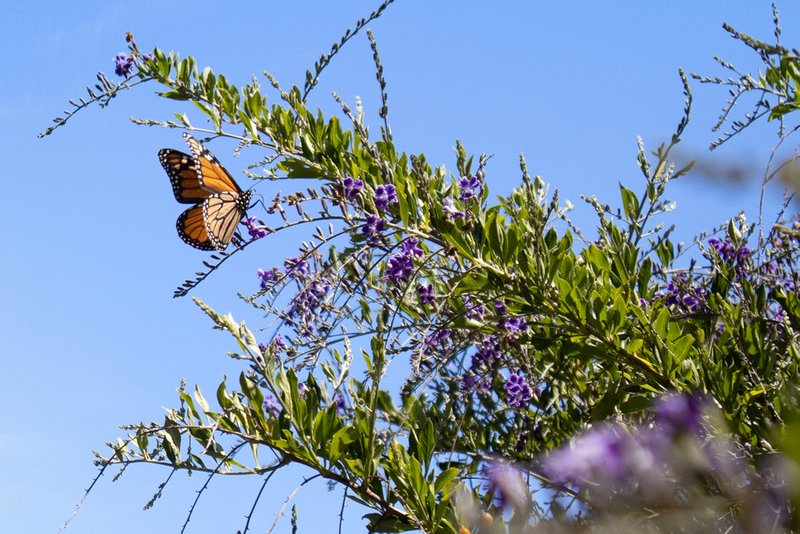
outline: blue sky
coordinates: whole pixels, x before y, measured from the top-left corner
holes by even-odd
[[[267,68],[287,87],[303,81],[305,71],[356,19],[367,15],[378,2],[163,2],[5,3],[0,59],[5,74],[0,89],[0,114],[5,204],[0,219],[8,241],[0,257],[0,352],[4,377],[0,395],[6,422],[0,429],[0,524],[6,532],[56,532],[95,475],[91,454],[119,435],[118,424],[162,419],[163,407],[174,406],[181,377],[211,394],[224,374],[235,379],[241,368],[224,354],[236,347],[187,299],[172,299],[173,288],[199,268],[205,254],[185,246],[174,232],[174,220],[180,212],[155,153],[162,147],[184,148],[178,131],[134,126],[127,117],[166,119],[189,108],[153,96],[154,85],[118,97],[107,110],[88,109],[47,139],[35,137],[101,70],[113,77],[113,55],[125,49],[124,32],[133,32],[140,47],[180,51],[241,84]],[[432,163],[454,168],[453,148],[458,137],[470,151],[494,154],[486,176],[493,193],[506,193],[519,182],[518,155],[524,151],[530,171],[541,176],[577,206],[573,218],[580,226],[593,227],[592,210],[578,199],[582,193],[616,204],[618,181],[638,191],[643,183],[635,164],[637,134],[652,149],[670,136],[684,106],[677,71],[724,74],[711,58],[716,53],[747,71],[757,67],[756,57],[721,30],[722,21],[768,41],[772,37],[769,2],[558,2],[509,2],[489,8],[487,2],[415,2],[399,0],[371,27],[378,41],[388,83],[390,118],[397,145],[408,152],[424,152]],[[752,170],[750,183],[712,183],[694,174],[674,184],[670,196],[679,203],[675,219],[681,239],[719,224],[743,208],[754,214],[760,176],[775,138],[772,125],[760,127],[709,155],[707,148],[725,93],[694,83],[695,108],[682,150],[718,166],[736,164]],[[178,532],[204,476],[176,477],[153,509],[141,511],[168,471],[136,465],[116,483],[104,476],[66,532]],[[234,296],[257,288],[256,269],[279,264],[296,249],[292,242],[278,240],[248,249],[193,293],[220,311],[230,311],[257,327],[262,320]],[[325,73],[311,103],[330,113],[337,109],[329,93],[334,90],[350,103],[360,95],[374,132],[378,132],[378,91],[366,35],[353,38]],[[261,480],[217,480],[203,497],[187,532],[234,532],[241,527]],[[339,510],[339,494],[318,483],[302,489],[297,498],[301,532],[329,532]],[[308,473],[291,471],[274,478],[254,518],[256,532],[266,531],[284,499]],[[245,187],[251,186],[240,171],[259,156],[233,158],[231,145],[214,143],[211,148]],[[781,1],[785,44],[798,46],[800,6]],[[345,514],[349,531],[357,531],[363,511],[350,504]],[[274,532],[291,531],[285,517]],[[274,192],[269,184],[257,188],[265,197]]]

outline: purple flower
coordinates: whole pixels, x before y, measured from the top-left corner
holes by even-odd
[[[424,285],[420,284],[417,288],[417,292],[419,300],[422,305],[427,305],[433,303],[435,298],[434,290],[432,284]]]
[[[700,287],[693,287],[687,275],[679,273],[673,276],[666,289],[666,304],[673,306],[687,313],[694,313],[705,309],[705,290]]]
[[[383,184],[377,186],[375,192],[375,204],[379,209],[384,210],[390,205],[398,202],[395,186],[391,184]]]
[[[385,224],[384,220],[377,215],[373,214],[368,214],[366,222],[362,228],[361,233],[371,241],[375,241],[381,232],[384,230]]]
[[[334,397],[334,403],[336,407],[337,412],[341,413],[345,411],[346,407],[345,396],[339,391]]]
[[[495,302],[494,300],[494,306],[497,312],[501,315],[505,315],[507,312],[507,308],[504,303],[500,300],[496,300]]]
[[[482,184],[480,179],[476,175],[469,177],[463,177],[459,180],[458,184],[461,190],[459,197],[460,200],[467,200],[475,197],[476,193],[480,191]]]
[[[309,387],[306,382],[303,382],[298,384],[297,391],[298,389],[298,395],[301,397],[305,397],[306,393],[309,391]]]
[[[295,318],[310,319],[314,317],[318,314],[320,306],[331,287],[325,280],[310,282],[306,287],[299,291],[291,301],[291,305],[288,311],[288,316],[293,319]]]
[[[343,188],[346,197],[352,199],[359,195],[362,188],[363,188],[363,184],[362,180],[353,178],[349,176],[342,180],[341,184]]]
[[[523,510],[529,507],[531,503],[531,496],[530,491],[525,483],[519,470],[508,464],[496,463],[491,463],[484,468],[484,473],[488,479],[489,491],[493,492],[498,502],[499,506],[506,509]]]
[[[261,281],[261,288],[263,289],[267,288],[268,284],[278,279],[279,275],[279,270],[274,267],[268,270],[258,269],[257,272],[257,276]]]
[[[253,216],[242,219],[241,223],[247,227],[249,235],[254,239],[259,239],[265,237],[268,233],[266,227],[259,225],[258,217]]]
[[[133,65],[133,58],[123,53],[119,53],[115,58],[115,72],[118,76],[123,77],[129,76],[132,71]]]
[[[416,238],[412,237],[407,239],[400,244],[403,253],[419,257],[423,255],[423,250],[417,246],[420,241]]]
[[[384,279],[396,285],[400,285],[409,278],[413,271],[413,262],[408,256],[402,253],[398,253],[391,257],[388,261],[385,272]]]
[[[517,373],[512,373],[505,382],[504,387],[506,394],[506,401],[509,406],[516,408],[522,408],[527,405],[531,398],[531,389],[524,376]]]
[[[489,393],[490,382],[486,376],[481,374],[474,374],[470,373],[463,378],[461,386],[464,391],[473,391],[480,395],[485,395]]]
[[[435,352],[443,352],[444,348],[451,336],[451,330],[444,328],[440,328],[424,338],[421,344],[421,352],[426,355],[429,355]]]
[[[442,202],[442,208],[444,212],[450,220],[454,220],[458,218],[463,218],[465,213],[456,209],[454,203],[455,203],[454,199],[449,197],[445,197]]]
[[[272,395],[268,394],[265,397],[263,404],[265,411],[275,417],[279,415],[281,411],[281,407],[279,403],[275,399]]]
[[[472,356],[471,365],[471,370],[476,371],[483,369],[491,368],[494,363],[500,359],[500,345],[497,336],[493,334],[485,337],[481,342],[476,353]]]
[[[513,337],[517,337],[528,328],[528,326],[523,317],[509,317],[502,320],[502,325],[503,329]]]
[[[465,295],[463,299],[465,308],[464,315],[467,319],[476,320],[482,319],[486,311],[484,304],[473,303],[469,295]]]
[[[295,257],[289,258],[284,261],[286,274],[293,279],[304,277],[308,274],[308,262],[299,256]]]
[[[278,354],[286,348],[286,344],[283,339],[280,333],[278,333],[269,344],[259,343],[258,345],[259,349],[264,356],[268,351],[272,351],[273,354]]]

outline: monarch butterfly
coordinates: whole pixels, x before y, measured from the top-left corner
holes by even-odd
[[[227,247],[233,237],[237,225],[246,212],[251,195],[251,191],[242,191],[231,175],[201,143],[184,132],[183,136],[191,150],[191,155],[172,149],[161,149],[158,154],[159,160],[170,179],[174,195],[178,202],[195,205],[186,210],[178,217],[176,225],[178,233],[184,242],[197,249],[222,251]]]

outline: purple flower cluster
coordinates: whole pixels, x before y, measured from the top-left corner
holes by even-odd
[[[365,223],[362,228],[361,233],[372,242],[377,240],[381,233],[385,227],[385,221],[377,215],[373,214],[369,214]]]
[[[288,316],[293,319],[296,318],[309,319],[315,316],[319,311],[320,306],[331,287],[330,284],[323,281],[313,281],[296,294],[292,300],[291,305],[288,311]]]
[[[426,305],[430,304],[434,302],[435,296],[433,285],[431,284],[426,285],[420,284],[417,288],[417,293],[419,301],[422,305]]]
[[[524,376],[523,377],[519,372],[510,374],[505,383],[504,388],[506,392],[506,403],[511,407],[519,409],[525,407],[531,399],[532,393],[530,386]]]
[[[515,339],[519,337],[523,332],[527,330],[528,326],[523,317],[507,317],[502,320],[502,328],[510,337]]]
[[[115,58],[115,72],[118,76],[123,77],[129,76],[132,71],[134,63],[132,57],[123,53],[119,53]]]
[[[445,197],[442,202],[442,206],[443,212],[447,215],[450,220],[453,220],[464,217],[464,212],[456,209],[455,204],[455,200],[450,197]]]
[[[726,263],[743,262],[752,255],[752,251],[745,246],[736,247],[727,237],[723,242],[717,238],[711,238],[708,242],[709,244]]]
[[[465,295],[463,299],[464,303],[464,315],[467,319],[474,320],[478,320],[482,319],[486,312],[486,309],[484,305],[479,303],[473,303],[469,295]]]
[[[673,306],[688,313],[695,313],[704,310],[706,305],[705,289],[698,287],[693,287],[687,275],[682,273],[677,273],[671,280],[666,289],[666,304]]]
[[[285,269],[288,277],[294,279],[302,278],[308,275],[308,262],[300,256],[289,258],[284,261]]]
[[[247,227],[249,235],[254,239],[259,239],[265,237],[268,233],[266,227],[259,225],[259,221],[257,217],[252,216],[242,219],[241,223]]]
[[[391,184],[381,184],[376,187],[375,192],[375,205],[382,210],[386,210],[388,206],[397,203],[398,199],[395,186]]]
[[[355,179],[351,177],[346,177],[341,183],[344,193],[347,198],[352,199],[359,195],[361,190],[363,187],[363,181],[359,179]]]
[[[413,258],[423,256],[423,251],[417,246],[420,241],[416,238],[408,238],[400,244],[401,251],[393,255],[388,261],[383,279],[388,281],[398,286],[407,280],[413,272]]]
[[[421,345],[421,352],[426,355],[430,355],[434,353],[441,353],[450,339],[452,334],[451,330],[445,328],[441,328],[434,331],[423,339]]]
[[[267,270],[259,269],[257,271],[257,277],[261,280],[260,284],[262,289],[267,288],[270,283],[276,281],[280,275],[280,271],[275,267]]]
[[[461,177],[458,183],[460,189],[459,200],[467,200],[475,197],[480,192],[482,185],[481,181],[476,174],[470,177]]]
[[[485,394],[489,392],[489,387],[491,384],[490,376],[493,372],[496,363],[500,360],[501,352],[499,341],[496,335],[492,334],[485,337],[481,342],[476,353],[472,357],[469,371],[464,378],[462,384],[463,388],[468,391],[474,391],[480,394]]]
[[[497,335],[492,334],[485,337],[481,342],[476,353],[472,356],[471,365],[471,369],[474,371],[491,368],[495,362],[499,360],[501,355],[500,350],[501,350]]]

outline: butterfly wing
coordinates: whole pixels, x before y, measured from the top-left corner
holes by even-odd
[[[198,141],[184,132],[183,136],[189,146],[194,157],[194,164],[198,170],[197,175],[200,186],[213,193],[234,192],[241,195],[242,191],[233,178],[210,151]]]
[[[206,228],[204,216],[204,202],[191,207],[187,209],[178,217],[176,225],[178,233],[183,241],[193,247],[202,250],[213,250],[217,248],[211,239]]]
[[[194,157],[179,151],[171,149],[161,149],[158,154],[159,160],[170,179],[174,195],[177,201],[181,203],[199,203],[208,197],[212,193],[202,186],[199,178],[197,161]]]
[[[225,249],[230,242],[240,221],[245,214],[250,197],[250,191],[241,193],[230,191],[215,193],[203,202],[202,206],[203,218],[207,235],[214,248],[220,251]]]

